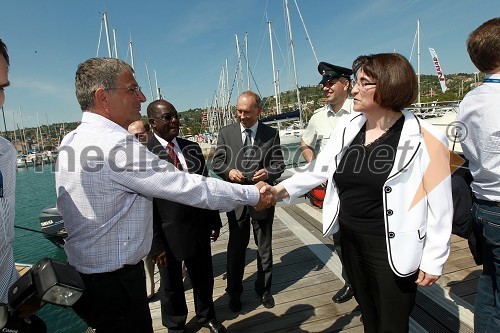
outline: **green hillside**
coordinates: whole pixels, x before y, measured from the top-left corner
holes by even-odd
[[[421,103],[439,101],[450,101],[461,100],[466,93],[475,87],[474,74],[459,73],[446,75],[446,82],[448,89],[445,93],[442,93],[437,76],[433,75],[421,75]],[[313,86],[307,86],[299,88],[303,109],[303,119],[306,123],[314,111],[325,104],[321,86],[317,85]],[[80,122],[74,122],[70,123],[57,123],[46,126],[42,126],[41,130],[44,141],[43,145],[48,149],[58,146],[61,136],[77,127]],[[201,108],[196,108],[183,111],[181,111],[181,118],[182,130],[185,135],[201,133],[207,129],[202,128],[202,112],[205,110]],[[281,98],[282,112],[290,111],[297,108],[297,99],[295,90],[281,93]],[[276,109],[274,96],[267,96],[263,98],[264,107],[263,116],[274,114]],[[37,144],[36,128],[28,128],[24,131],[29,147]],[[3,136],[12,141],[14,140],[14,132],[9,130],[6,134],[2,131]],[[21,142],[21,136],[20,131],[16,131],[17,140]],[[479,73],[479,81],[483,80],[485,74]]]

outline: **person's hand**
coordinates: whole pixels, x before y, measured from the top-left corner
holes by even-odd
[[[260,194],[260,198],[259,201],[255,207],[256,210],[259,211],[270,207],[276,204],[276,195],[277,195],[276,191],[273,187],[266,183],[261,181],[262,182],[258,182],[255,186],[259,189]]]
[[[245,179],[245,177],[242,173],[242,172],[236,169],[231,169],[228,175],[230,181],[234,183],[244,183]]]
[[[161,265],[167,265],[167,259],[166,252],[164,251],[159,254],[155,256],[152,257],[152,261],[156,264]]]
[[[218,238],[220,234],[220,228],[215,228],[211,230],[211,237],[210,237],[213,242],[215,242]]]
[[[421,270],[419,270],[419,272],[417,280],[414,282],[419,286],[431,286],[434,282],[438,280],[440,276],[429,274]]]
[[[252,178],[252,180],[255,184],[256,183],[260,181],[264,181],[268,179],[268,171],[264,168],[257,171]]]
[[[289,195],[285,188],[280,184],[275,184],[277,185],[273,186],[271,190],[276,200],[281,199],[283,199],[289,196]]]

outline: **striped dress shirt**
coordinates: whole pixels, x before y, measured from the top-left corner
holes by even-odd
[[[15,149],[10,142],[0,136],[0,171],[1,175],[0,196],[0,303],[7,304],[8,288],[20,277],[15,268],[12,245],[14,240],[15,197],[16,159],[17,154]]]
[[[84,112],[81,124],[64,138],[60,145],[55,174],[56,181],[57,207],[63,218],[68,234],[65,250],[69,261],[79,272],[87,274],[115,271],[127,264],[136,264],[149,253],[152,240],[152,198],[156,197],[206,209],[229,211],[240,205],[257,205],[260,194],[254,185],[243,186],[187,173],[178,170],[171,164],[158,158],[128,132],[123,128],[106,118],[90,112]]]

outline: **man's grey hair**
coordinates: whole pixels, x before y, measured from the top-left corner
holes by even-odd
[[[115,88],[116,86],[118,77],[123,73],[127,71],[132,73],[134,72],[131,66],[122,60],[113,58],[90,58],[79,65],[75,77],[75,86],[76,96],[82,110],[83,111],[92,110],[94,106],[95,91],[100,88],[106,89]]]

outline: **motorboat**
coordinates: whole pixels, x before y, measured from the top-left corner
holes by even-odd
[[[62,217],[58,212],[56,207],[48,207],[43,209],[39,216],[40,226],[41,230],[46,238],[57,246],[62,248],[64,246],[67,235],[67,233],[64,225],[64,221]]]
[[[17,168],[26,168],[27,166],[27,162],[25,157],[21,155],[18,155],[16,165],[17,163]]]

